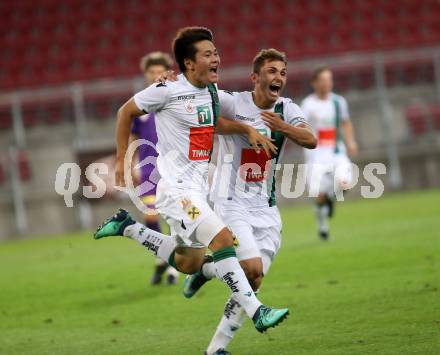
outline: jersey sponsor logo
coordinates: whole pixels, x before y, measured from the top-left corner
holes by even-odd
[[[193,100],[195,99],[195,95],[193,94],[191,95],[181,95],[177,97],[177,100],[180,101],[184,101]]]
[[[207,127],[194,127],[190,128],[190,137],[188,157],[189,160],[209,160],[213,144],[214,126],[209,126]]]
[[[204,105],[200,106],[197,106],[198,121],[200,125],[207,125],[212,124],[211,110],[209,105]]]
[[[236,118],[243,121],[255,122],[255,118],[242,116],[237,114],[236,113]]]
[[[241,155],[240,172],[240,176],[243,181],[248,182],[259,182],[265,180],[267,177],[267,173],[270,169],[271,157],[267,155],[265,151],[261,151],[258,153],[253,149],[242,149]]]

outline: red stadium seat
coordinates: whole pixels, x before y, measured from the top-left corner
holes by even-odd
[[[25,182],[30,180],[32,176],[31,168],[29,159],[28,154],[24,151],[20,151],[18,154],[18,163],[20,179]]]
[[[411,106],[406,109],[405,114],[411,134],[414,136],[418,136],[427,133],[430,125],[424,108],[420,106]]]
[[[433,126],[436,130],[440,130],[440,103],[435,103],[437,104],[432,104],[429,109],[433,124]]]
[[[276,0],[269,2],[241,2],[226,0],[219,6],[214,6],[209,2],[197,0],[144,1],[122,2],[99,0],[89,2],[42,0],[37,5],[28,1],[5,1],[0,3],[0,14],[2,15],[0,45],[3,49],[0,55],[0,89],[108,77],[118,77],[138,74],[138,58],[151,50],[169,50],[169,44],[177,28],[191,24],[205,25],[213,29],[218,47],[222,55],[223,65],[244,64],[262,47],[275,47],[286,51],[289,59],[315,57],[343,52],[406,48],[415,46],[436,45],[440,42],[440,6],[436,0],[421,1],[403,0],[397,2],[378,0],[342,2],[336,1],[326,2],[302,0],[291,2]],[[411,82],[414,70],[408,69]]]
[[[0,107],[0,129],[8,129],[12,127],[12,121],[11,110],[10,106],[4,106]]]

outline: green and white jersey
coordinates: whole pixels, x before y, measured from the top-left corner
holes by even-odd
[[[208,166],[212,151],[215,119],[218,113],[218,100],[216,87],[212,84],[204,88],[198,88],[192,85],[183,74],[179,74],[177,81],[160,84],[155,83],[134,96],[134,100],[137,107],[145,112],[154,112],[158,140],[156,148],[159,154],[157,161],[157,166],[160,177],[166,181],[169,186],[185,189],[190,189],[208,192],[209,190],[207,179],[208,175]]]
[[[259,154],[249,145],[247,136],[241,135],[219,135],[219,149],[216,168],[211,189],[211,199],[215,204],[224,201],[231,201],[238,202],[246,208],[254,209],[275,205],[275,178],[276,166],[283,153],[286,138],[278,132],[271,132],[262,119],[261,115],[263,111],[270,111],[280,113],[285,121],[294,126],[305,123],[305,117],[300,107],[287,98],[280,97],[270,110],[262,110],[254,104],[251,92],[231,92],[219,90],[218,92],[222,117],[235,120],[253,127],[266,136],[274,138],[278,149],[278,155],[269,157],[263,150]]]
[[[306,149],[304,150],[307,163],[320,163],[322,164],[332,163],[336,155],[341,154],[346,156],[346,148],[342,139],[341,125],[342,121],[349,120],[349,113],[346,100],[342,96],[331,93],[325,101],[321,99],[315,94],[311,94],[303,100],[301,107],[306,117],[307,121],[314,131],[318,139],[318,144],[316,148],[312,150]]]

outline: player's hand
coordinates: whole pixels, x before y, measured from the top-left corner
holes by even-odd
[[[263,149],[266,153],[268,157],[272,157],[272,153],[276,155],[278,148],[272,143],[272,139],[269,138],[265,136],[258,132],[255,128],[251,127],[249,127],[248,138],[249,143],[258,153]]]
[[[173,70],[169,70],[164,72],[153,81],[156,83],[164,83],[168,80],[169,81],[177,81],[177,75]]]
[[[354,141],[350,141],[346,142],[347,150],[348,153],[350,157],[354,157],[358,155],[358,146],[356,142],[356,141],[352,140]]]
[[[272,112],[265,111],[261,113],[261,115],[263,120],[270,129],[275,132],[280,131],[282,131],[286,124],[282,119],[280,115],[276,113]]]
[[[126,187],[125,180],[124,160],[125,159],[119,159],[116,161],[115,174],[115,182],[116,186],[122,187]]]

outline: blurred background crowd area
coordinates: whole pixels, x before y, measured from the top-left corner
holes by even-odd
[[[13,1],[5,0],[0,3],[0,47],[0,226],[0,239],[20,235],[56,233],[93,226],[122,203],[111,199],[96,201],[83,198],[80,189],[76,195],[74,208],[65,207],[63,198],[55,192],[54,184],[57,168],[64,162],[77,162],[84,171],[88,163],[114,152],[115,115],[119,106],[145,85],[139,70],[139,59],[149,52],[159,50],[170,52],[170,43],[178,28],[191,25],[207,26],[214,32],[215,43],[221,55],[220,88],[231,90],[251,90],[249,77],[252,59],[260,49],[272,47],[285,52],[288,58],[288,84],[283,96],[292,97],[298,104],[310,91],[310,75],[318,65],[327,65],[334,71],[335,91],[347,98],[361,153],[355,161],[361,168],[370,162],[384,162],[387,166],[387,174],[384,178],[386,191],[427,188],[440,185],[440,4],[438,0],[364,0],[224,1],[65,0]],[[302,162],[302,151],[290,144],[286,162]],[[357,197],[356,187],[351,195]]]

